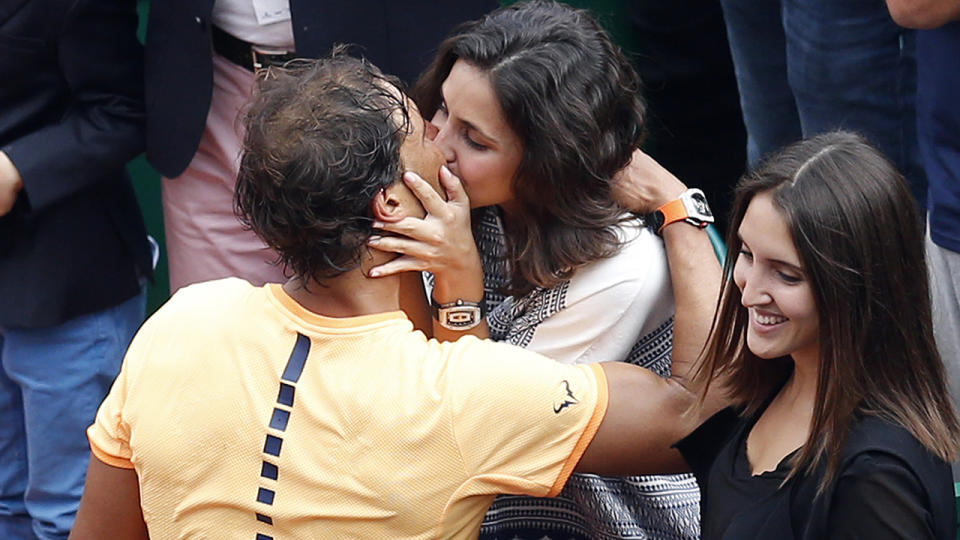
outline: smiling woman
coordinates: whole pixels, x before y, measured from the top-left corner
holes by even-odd
[[[702,538],[953,538],[955,534],[953,499],[949,462],[958,456],[960,427],[946,391],[943,366],[933,342],[928,284],[923,254],[923,225],[905,181],[888,160],[857,135],[837,131],[794,144],[742,180],[736,191],[724,287],[700,380],[724,376],[739,407],[721,412],[677,445],[699,479],[703,495]]]
[[[742,246],[734,267],[734,281],[741,292],[741,303],[749,311],[749,324],[747,332],[747,344],[750,350],[760,358],[769,359],[791,355],[794,361],[815,365],[819,354],[818,343],[819,316],[810,283],[803,270],[789,227],[782,214],[774,205],[772,192],[766,191],[755,196],[748,207],[738,231]]]

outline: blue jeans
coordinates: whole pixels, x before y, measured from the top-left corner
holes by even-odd
[[[916,72],[914,33],[899,27],[892,21],[883,0],[721,0],[748,136],[748,162],[754,167],[762,158],[796,140],[834,129],[844,129],[862,133],[887,156],[909,180],[914,194],[922,206],[925,201],[926,183],[917,146],[915,107]]]
[[[6,540],[67,538],[82,494],[89,457],[89,447],[85,434],[119,370],[127,346],[143,319],[145,306],[145,292],[113,308],[78,317],[56,326],[36,329],[0,328],[0,480],[0,538]]]

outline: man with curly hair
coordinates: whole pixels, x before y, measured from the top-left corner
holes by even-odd
[[[398,277],[370,278],[368,270],[397,256],[366,247],[376,221],[399,221],[411,216],[443,219],[425,212],[443,207],[441,195],[467,205],[465,192],[443,163],[415,106],[398,89],[400,83],[363,61],[336,54],[330,59],[298,63],[267,71],[246,117],[245,149],[237,189],[237,206],[243,220],[278,253],[293,277],[285,283],[256,287],[235,278],[189,286],[176,294],[139,332],[125,359],[122,372],[88,432],[94,456],[74,538],[218,537],[235,538],[475,538],[485,511],[497,493],[555,496],[574,470],[609,474],[678,471],[685,466],[671,445],[709,415],[679,377],[665,379],[631,364],[563,365],[523,349],[468,337],[445,343],[426,338],[400,309],[411,289]],[[430,182],[402,173],[412,169]]]

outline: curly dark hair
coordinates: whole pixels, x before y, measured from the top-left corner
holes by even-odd
[[[278,253],[285,270],[304,280],[311,279],[319,283],[357,267],[367,238],[372,234],[370,204],[378,191],[396,181],[402,172],[400,149],[409,127],[408,111],[399,80],[385,75],[369,62],[347,56],[340,48],[328,59],[292,61],[281,68],[272,67],[259,76],[255,98],[243,118],[246,132],[236,190],[235,211],[242,221]]]
[[[523,142],[525,150],[513,181],[513,191],[522,209],[507,230],[508,256],[512,266],[511,292],[523,293],[535,286],[550,287],[569,277],[576,268],[618,252],[621,243],[612,227],[621,220],[623,211],[609,195],[612,175],[628,163],[633,150],[642,143],[645,108],[640,94],[641,82],[631,63],[588,12],[553,2],[530,2],[502,8],[480,19],[461,26],[439,46],[438,54],[418,82],[413,94],[425,118],[431,118],[442,103],[441,87],[458,58],[487,73],[508,124]]]

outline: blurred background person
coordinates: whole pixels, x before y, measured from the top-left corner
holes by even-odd
[[[945,363],[955,406],[960,406],[960,70],[958,64],[960,51],[960,0],[886,0],[896,23],[921,30],[917,32],[917,123],[920,149],[929,184],[926,246],[932,293],[934,333],[941,356]],[[954,462],[954,481],[960,481],[960,463]]]
[[[909,180],[913,195],[922,205],[926,196],[926,184],[917,144],[914,101],[916,74],[914,32],[894,23],[884,5],[876,0],[721,0],[740,96],[747,137],[747,154],[750,167],[756,166],[765,156],[801,138],[836,129],[852,130],[863,134],[885,154]]]
[[[150,250],[140,211],[123,166],[143,149],[142,48],[136,38],[137,19],[134,0],[0,0],[0,191],[0,472],[0,539],[66,538],[81,496],[90,451],[83,434],[119,370],[124,351],[144,316],[144,281],[151,276]]]

